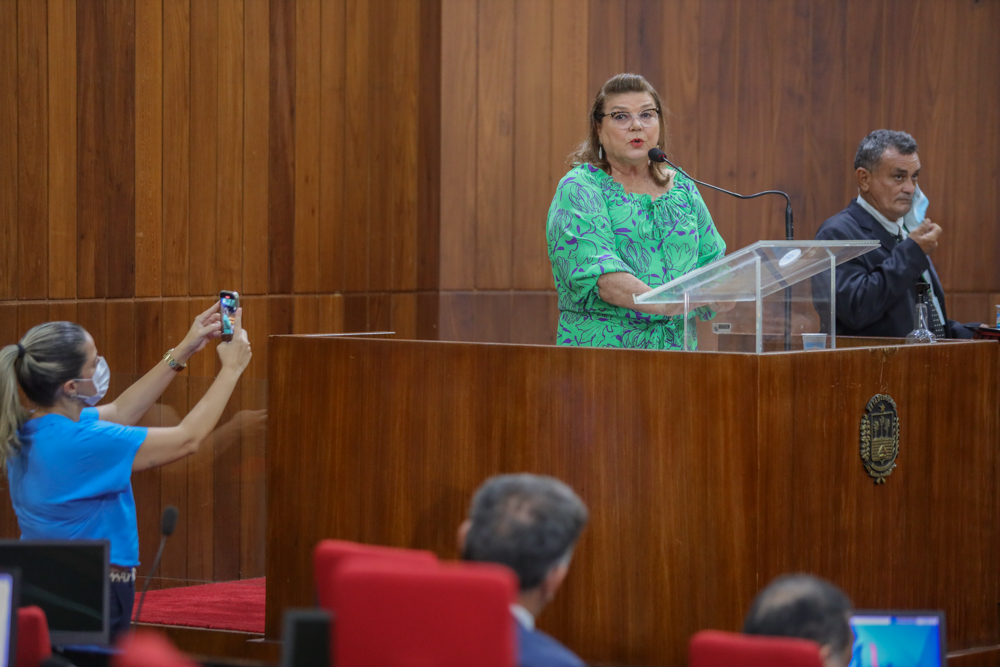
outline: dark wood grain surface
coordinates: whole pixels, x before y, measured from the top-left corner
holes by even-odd
[[[592,662],[684,665],[689,635],[702,628],[737,630],[755,592],[780,572],[810,571],[834,580],[862,606],[944,608],[949,618],[949,647],[958,650],[998,643],[998,525],[997,458],[1000,346],[985,342],[906,347],[873,347],[784,354],[681,353],[281,336],[269,340],[267,633],[278,636],[282,609],[311,601],[311,548],[326,537],[433,550],[443,558],[456,558],[455,534],[475,487],[493,473],[528,471],[558,476],[578,491],[591,510],[591,521],[578,547],[566,586],[540,620],[542,626]],[[879,393],[891,394],[899,407],[902,435],[898,467],[885,485],[875,486],[859,460],[859,422],[868,399]]]

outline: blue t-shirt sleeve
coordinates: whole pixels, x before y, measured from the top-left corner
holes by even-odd
[[[147,428],[128,426],[100,421],[96,408],[85,408],[81,413],[80,421],[87,425],[79,434],[77,444],[68,455],[74,458],[72,466],[86,482],[82,485],[89,495],[124,492],[129,487],[134,459],[147,434]]]

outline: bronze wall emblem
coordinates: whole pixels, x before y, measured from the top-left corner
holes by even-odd
[[[900,425],[895,401],[888,395],[878,394],[871,398],[865,409],[865,413],[861,420],[860,433],[860,455],[865,468],[869,475],[874,478],[876,484],[884,483],[896,466],[895,462],[899,452]]]

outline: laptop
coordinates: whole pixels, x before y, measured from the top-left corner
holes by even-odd
[[[946,663],[945,619],[943,611],[881,610],[856,610],[849,621],[856,635],[850,667],[944,667]]]

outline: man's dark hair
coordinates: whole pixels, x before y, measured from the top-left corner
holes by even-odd
[[[870,172],[874,172],[880,162],[885,151],[890,147],[894,148],[902,155],[910,155],[918,151],[917,143],[913,137],[906,132],[881,129],[872,132],[863,139],[859,145],[854,162],[854,169],[863,168]]]
[[[829,646],[835,654],[842,653],[852,642],[848,616],[853,606],[845,593],[831,583],[817,577],[805,574],[792,574],[779,577],[758,594],[745,618],[743,630],[744,634],[800,638],[815,641],[821,646]]]
[[[513,474],[490,478],[475,492],[470,511],[470,527],[466,536],[463,556],[464,560],[499,563],[510,567],[517,574],[521,590],[529,590],[538,586],[551,569],[569,556],[588,519],[587,509],[578,496],[565,484],[554,478],[529,474]]]

